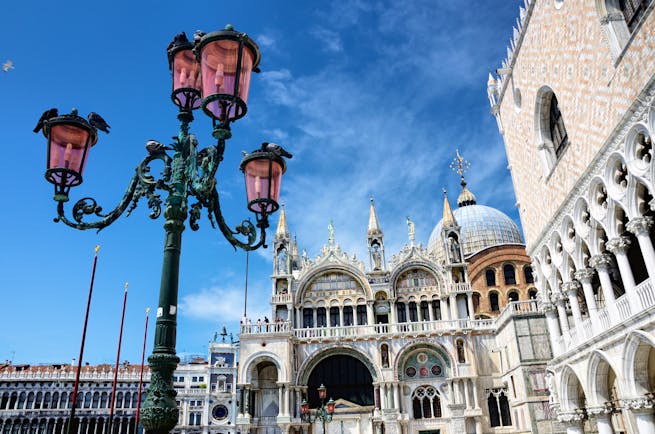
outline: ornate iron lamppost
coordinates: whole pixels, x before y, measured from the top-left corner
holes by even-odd
[[[105,213],[93,198],[87,197],[78,200],[73,206],[71,219],[66,216],[64,206],[69,199],[70,188],[82,184],[82,176],[90,148],[97,143],[97,129],[108,132],[106,123],[94,113],[90,114],[88,120],[78,116],[77,109],[61,117],[55,108],[44,113],[34,132],[42,130],[48,141],[46,180],[54,184],[57,213],[56,221],[81,230],[106,228],[127,210],[128,217],[141,198],[146,197],[152,220],[158,218],[164,206],[165,240],[159,300],[157,312],[153,353],[148,359],[152,374],[149,392],[140,410],[140,421],[147,434],[167,433],[177,424],[179,411],[176,406],[172,375],[180,360],[175,353],[179,266],[182,234],[187,216],[191,230],[199,229],[198,222],[204,209],[212,226],[217,224],[223,234],[232,245],[247,251],[265,246],[268,217],[278,209],[281,178],[286,169],[285,157],[292,157],[279,146],[267,143],[246,156],[240,164],[246,182],[248,209],[256,214],[256,223],[244,219],[233,231],[223,219],[215,175],[223,156],[226,140],[231,137],[230,124],[245,115],[251,72],[258,72],[260,53],[258,45],[246,35],[228,26],[223,30],[201,36],[192,44],[183,33],[178,34],[168,47],[168,59],[173,78],[172,100],[179,107],[180,132],[171,145],[165,145],[150,139],[146,145],[148,154],[138,166],[123,198],[113,210]],[[189,133],[189,125],[193,120],[193,110],[201,108],[212,120],[216,144],[200,149],[195,135]],[[158,179],[151,174],[150,163],[156,160],[163,162],[164,167]],[[163,206],[160,190],[168,193]],[[87,216],[99,217],[95,221],[85,222]]]
[[[319,408],[315,411],[313,415],[310,412],[308,401],[303,400],[301,404],[301,420],[312,425],[316,420],[320,420],[322,422],[323,434],[326,434],[326,424],[332,421],[335,408],[335,402],[331,397],[326,404],[325,400],[327,396],[327,389],[322,383],[321,386],[317,388],[318,393],[321,404]]]

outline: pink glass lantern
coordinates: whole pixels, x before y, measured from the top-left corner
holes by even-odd
[[[240,167],[245,176],[246,188],[248,204],[248,209],[263,216],[273,213],[279,208],[278,204],[282,174],[286,171],[286,164],[283,159],[270,152],[262,151],[255,151],[247,156],[242,161]]]
[[[47,121],[44,132],[48,140],[48,151],[46,179],[56,185],[56,193],[66,193],[72,187],[81,184],[89,148],[97,143],[97,134],[94,128],[84,119],[74,114],[59,116]]]
[[[334,412],[336,403],[335,402],[332,398],[330,398],[326,405],[328,414],[333,414]]]
[[[319,397],[321,400],[325,399],[327,395],[327,391],[326,387],[322,384],[317,389]]]
[[[247,104],[251,73],[257,69],[261,57],[259,49],[255,42],[245,34],[234,31],[230,25],[226,29],[205,35],[200,41],[198,51],[202,74],[202,107],[206,114],[216,120],[222,127],[228,127],[229,123],[244,116],[247,110]]]
[[[200,94],[200,85],[201,81],[200,72],[200,66],[193,52],[193,45],[187,39],[183,33],[176,36],[171,45],[168,51],[169,65],[173,76],[172,84],[173,82],[172,100],[182,111],[190,111],[199,108],[201,103]]]
[[[309,405],[307,401],[305,400],[303,400],[301,404],[301,412],[304,416],[305,415],[309,413]]]

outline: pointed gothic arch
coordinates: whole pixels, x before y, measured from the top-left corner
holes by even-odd
[[[625,393],[630,396],[639,396],[649,392],[655,391],[655,337],[650,333],[640,330],[635,330],[628,335],[625,342],[623,356],[623,377],[625,381],[626,388]]]

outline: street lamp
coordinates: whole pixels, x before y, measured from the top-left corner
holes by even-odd
[[[307,401],[303,399],[301,403],[301,420],[312,425],[317,419],[322,421],[323,434],[326,434],[326,424],[332,421],[335,408],[335,402],[331,397],[326,404],[325,400],[327,396],[327,388],[322,384],[317,389],[321,404],[319,408],[315,411],[313,415],[310,412],[309,405]]]
[[[182,232],[188,215],[190,228],[196,231],[203,207],[213,228],[217,224],[226,239],[235,247],[248,251],[265,246],[269,215],[278,209],[281,178],[287,167],[282,156],[291,157],[282,147],[264,142],[261,148],[246,155],[239,166],[245,177],[248,209],[256,214],[256,223],[244,219],[233,231],[223,219],[215,175],[224,153],[225,141],[231,137],[230,124],[245,115],[251,72],[256,72],[260,57],[259,47],[244,33],[237,32],[229,25],[224,30],[199,36],[192,44],[183,32],[177,35],[167,49],[173,84],[171,98],[178,108],[179,134],[169,146],[150,140],[146,145],[148,154],[137,167],[124,196],[114,210],[105,213],[93,198],[85,197],[76,202],[72,209],[72,219],[66,216],[64,206],[69,199],[70,188],[82,184],[82,176],[90,148],[97,143],[97,129],[108,132],[106,123],[96,114],[89,114],[88,120],[78,115],[75,109],[69,114],[59,116],[56,109],[48,110],[41,118],[35,132],[42,130],[48,142],[46,179],[54,185],[57,214],[56,221],[81,230],[106,228],[127,210],[128,217],[142,197],[147,199],[151,219],[161,216],[163,201],[158,192],[166,191],[164,216],[165,242],[153,353],[148,360],[151,370],[150,389],[140,411],[140,422],[148,434],[168,433],[177,423],[179,411],[176,406],[172,375],[179,361],[175,351],[179,268]],[[193,120],[193,110],[201,108],[212,120],[214,136],[218,142],[199,150],[196,136],[189,133],[189,125]],[[150,163],[156,160],[163,162],[164,168],[158,178],[151,173]],[[99,218],[88,223],[85,218],[92,215]],[[188,203],[192,197],[196,203]]]

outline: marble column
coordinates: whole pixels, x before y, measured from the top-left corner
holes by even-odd
[[[447,307],[447,302],[445,298],[444,298],[440,300],[439,306],[441,314],[441,320],[446,320],[450,319],[450,318]]]
[[[550,301],[546,301],[541,303],[541,308],[545,313],[549,335],[551,347],[554,354],[558,354],[562,351],[559,347],[559,340],[561,336],[561,332],[558,321],[555,306]]]
[[[472,319],[476,318],[475,317],[474,307],[473,302],[473,295],[470,291],[466,296],[467,296],[467,302],[469,314],[469,318]]]
[[[611,422],[611,407],[603,406],[597,407],[587,407],[587,414],[591,417],[589,418],[595,419],[598,434],[615,434]]]
[[[575,327],[579,327],[583,320],[582,319],[581,311],[578,298],[578,291],[581,286],[579,282],[575,281],[570,281],[562,284],[562,293],[567,295],[569,303],[570,304],[574,320]]]
[[[614,293],[609,273],[609,269],[613,263],[611,255],[605,253],[603,254],[593,256],[590,260],[590,265],[597,270],[606,305],[614,304],[616,299]]]
[[[371,325],[375,324],[374,305],[374,301],[367,301],[367,320],[369,325]]]
[[[559,421],[563,423],[566,427],[566,434],[584,434],[583,429],[584,411],[580,409],[576,409],[571,412],[560,413],[558,417]]]
[[[554,302],[556,306],[560,324],[561,329],[563,334],[568,332],[570,328],[569,325],[568,318],[565,307],[565,296],[561,293],[553,293]]]
[[[590,268],[585,268],[575,272],[575,277],[581,284],[583,289],[585,300],[590,318],[593,325],[597,326],[598,319],[597,314],[598,309],[591,282],[594,274],[594,270]]]
[[[456,294],[452,292],[449,296],[450,316],[452,321],[453,320],[459,319],[459,317],[457,313],[457,309]]]
[[[402,407],[400,399],[400,387],[399,383],[393,383],[395,407],[398,411],[400,414],[402,411]]]
[[[620,271],[622,281],[626,293],[635,291],[635,282],[630,263],[627,256],[627,252],[631,243],[630,238],[626,236],[621,236],[609,240],[606,244],[607,249],[611,251],[615,255],[618,267]]]
[[[649,216],[642,217],[637,217],[630,220],[626,225],[626,229],[635,235],[637,238],[640,248],[647,270],[648,274],[651,279],[655,280],[655,250],[649,235],[649,230],[653,223],[653,218]]]

